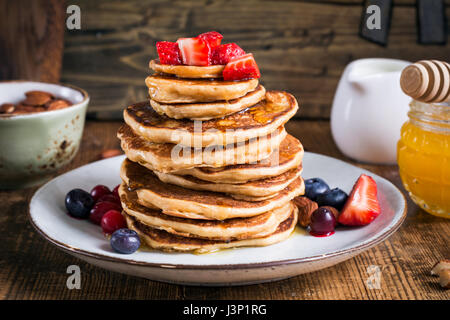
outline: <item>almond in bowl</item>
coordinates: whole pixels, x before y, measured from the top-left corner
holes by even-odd
[[[25,81],[9,81],[0,83],[0,150],[8,150],[8,152],[2,152],[0,158],[0,189],[12,189],[28,187],[42,183],[52,176],[57,170],[70,162],[78,150],[84,126],[86,110],[89,102],[89,96],[84,90],[70,85],[64,85]]]

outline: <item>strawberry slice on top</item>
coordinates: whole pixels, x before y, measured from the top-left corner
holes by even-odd
[[[163,41],[161,41],[156,43],[157,52],[159,57],[160,63],[163,64],[174,65],[178,65],[182,64],[181,56],[180,53],[179,48],[177,43],[173,42]]]
[[[234,43],[227,43],[229,44],[224,44],[217,47],[213,49],[212,54],[211,60],[213,65],[226,65],[229,61],[239,57],[245,55],[245,51],[236,44]]]
[[[209,32],[203,33],[198,36],[198,38],[200,38],[206,41],[209,45],[211,49],[213,49],[221,44],[221,40],[223,39],[223,36],[219,33],[215,31],[211,31]]]
[[[223,80],[244,80],[256,78],[260,78],[260,72],[252,54],[250,53],[239,57],[235,58],[228,62],[223,71]]]
[[[181,38],[176,41],[179,47],[183,64],[193,66],[206,66],[210,65],[210,61],[211,49],[207,41],[198,37],[193,38]]]
[[[360,226],[369,224],[379,215],[381,211],[377,195],[377,186],[372,177],[362,174],[356,182],[339,216],[338,221],[341,224],[349,226]]]

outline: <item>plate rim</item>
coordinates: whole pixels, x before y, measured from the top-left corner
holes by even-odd
[[[401,196],[403,206],[403,210],[399,219],[390,229],[370,241],[351,248],[344,249],[330,253],[307,257],[264,262],[258,262],[234,264],[188,265],[190,264],[156,263],[118,258],[88,251],[75,247],[52,238],[39,228],[33,219],[31,213],[31,204],[38,193],[49,184],[62,175],[59,175],[42,186],[34,193],[28,205],[28,219],[35,230],[46,240],[60,249],[70,254],[76,254],[109,262],[138,266],[165,269],[200,270],[234,270],[260,268],[268,268],[287,265],[314,262],[339,256],[351,254],[366,249],[368,249],[384,241],[397,231],[406,218],[408,209],[406,197],[397,186],[385,178],[374,173],[378,177],[393,186]],[[318,153],[304,151],[307,153],[324,157],[356,167],[342,160]],[[89,163],[87,165],[102,161],[123,157],[123,155]],[[370,172],[369,170],[357,167],[358,168]],[[85,166],[84,165],[75,169]]]

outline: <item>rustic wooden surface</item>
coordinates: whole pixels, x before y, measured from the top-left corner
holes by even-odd
[[[449,245],[450,225],[448,220],[432,217],[408,200],[408,216],[401,228],[385,242],[347,261],[324,270],[273,283],[238,287],[218,288],[191,287],[166,284],[110,272],[90,265],[59,250],[41,237],[33,228],[27,219],[28,204],[36,188],[17,191],[0,191],[0,245],[2,249],[0,257],[0,299],[450,299],[450,291],[444,291],[439,287],[437,279],[429,275],[430,269],[437,260],[450,257]],[[101,150],[120,147],[114,135],[121,122],[97,122],[89,121],[86,126],[80,150],[75,159],[66,170],[72,169],[98,159]],[[289,132],[300,139],[308,151],[316,152],[353,162],[342,155],[337,149],[332,139],[328,121],[309,121],[291,120],[287,126]],[[359,165],[390,180],[403,191],[396,166]],[[74,264],[81,266],[81,290],[70,290],[66,288],[67,267]],[[366,287],[367,269],[371,265],[378,265],[382,269],[381,290],[371,290]]]
[[[416,9],[414,0],[394,0],[391,25],[387,47],[383,47],[363,39],[358,35],[364,0],[275,1],[239,0],[226,1],[220,0],[181,0],[177,1],[149,0],[122,1],[118,0],[77,0],[70,3],[80,5],[82,17],[81,31],[66,31],[62,81],[78,85],[86,89],[93,96],[90,111],[120,110],[128,103],[145,99],[147,95],[143,80],[150,72],[148,64],[151,57],[156,57],[155,42],[163,40],[175,41],[179,36],[193,36],[202,32],[213,30],[223,32],[225,42],[236,42],[246,50],[254,54],[264,76],[262,83],[273,90],[285,90],[301,98],[304,107],[299,115],[303,118],[325,119],[329,118],[334,92],[343,69],[351,61],[359,58],[376,57],[394,58],[415,61],[426,59],[448,60],[450,56],[450,45],[418,45]],[[450,29],[450,0],[446,0],[447,25]]]
[[[0,0],[0,80],[13,80],[22,79],[49,82],[59,82],[61,69],[63,52],[66,7],[63,0],[13,0]]]

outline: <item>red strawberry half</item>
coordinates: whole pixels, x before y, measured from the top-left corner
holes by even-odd
[[[377,196],[377,186],[372,177],[362,174],[358,179],[353,188],[338,218],[338,222],[344,225],[351,226],[360,226],[369,224],[379,215],[381,211]]]
[[[161,42],[157,42],[156,45],[157,51],[159,58],[161,64],[176,65],[180,65],[182,62],[179,49],[178,44],[174,42],[162,41]]]
[[[196,66],[208,66],[210,63],[210,59],[211,51],[210,47],[206,41],[198,37],[194,38],[181,38],[176,41],[179,47],[183,64],[187,65]]]
[[[224,80],[242,80],[256,78],[260,78],[260,72],[252,54],[250,53],[234,59],[228,62],[223,71],[223,76]]]
[[[228,44],[224,44],[219,46],[214,49],[213,50],[211,60],[213,65],[226,65],[229,61],[241,56],[245,55],[245,51],[236,44],[234,43],[230,43]]]
[[[209,45],[211,49],[213,49],[218,46],[219,46],[223,37],[221,34],[215,31],[211,31],[209,32],[203,33],[198,36],[198,38],[205,40]]]

